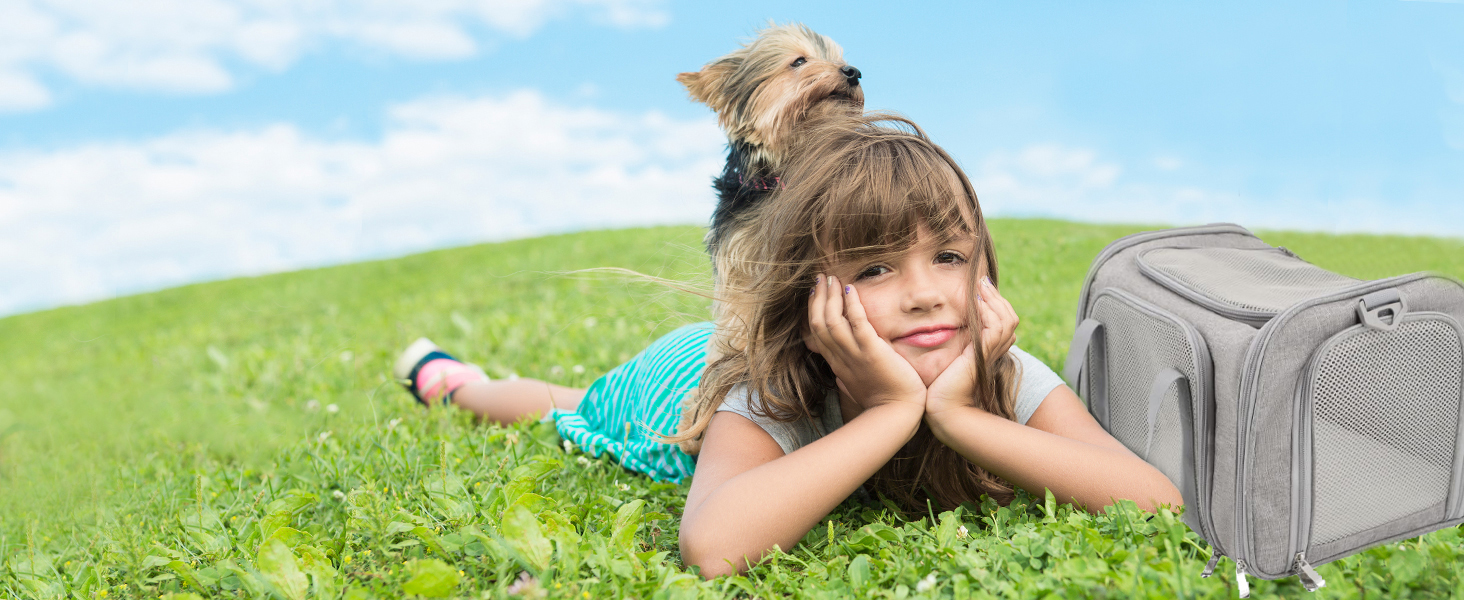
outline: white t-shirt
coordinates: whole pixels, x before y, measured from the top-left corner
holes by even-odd
[[[717,411],[729,411],[747,418],[760,426],[777,442],[786,454],[811,443],[843,425],[838,393],[832,390],[826,397],[823,409],[818,417],[788,422],[781,422],[754,414],[748,386],[743,385],[733,388]],[[1014,409],[1016,421],[1021,424],[1025,424],[1046,396],[1055,388],[1064,384],[1063,380],[1044,363],[1014,345],[1009,350],[1019,364],[1020,380]]]

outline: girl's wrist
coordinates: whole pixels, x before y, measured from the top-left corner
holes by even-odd
[[[897,402],[888,402],[864,409],[855,419],[871,416],[877,421],[895,425],[904,424],[908,425],[907,440],[913,437],[924,417],[924,407],[911,402]]]
[[[930,412],[923,415],[924,421],[938,440],[945,444],[948,439],[948,434],[957,422],[968,422],[973,418],[979,419],[983,414],[989,417],[990,413],[974,405],[961,405],[944,409],[937,412]]]

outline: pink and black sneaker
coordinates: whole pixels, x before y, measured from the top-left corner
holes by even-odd
[[[444,352],[427,338],[419,338],[400,355],[393,368],[392,375],[421,403],[429,406],[434,402],[450,403],[453,392],[466,383],[490,380],[485,372],[476,365],[465,363]]]

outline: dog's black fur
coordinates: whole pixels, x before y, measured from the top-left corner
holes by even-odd
[[[713,179],[713,187],[718,199],[711,221],[710,230],[706,242],[710,254],[716,257],[718,248],[724,236],[735,227],[736,220],[782,184],[780,177],[768,175],[751,163],[751,145],[744,142],[729,142],[727,160],[723,172]]]

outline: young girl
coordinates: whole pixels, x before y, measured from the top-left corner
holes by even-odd
[[[1040,495],[1050,488],[1058,499],[1092,511],[1125,497],[1150,510],[1159,505],[1181,506],[1180,494],[1164,475],[1125,448],[1098,425],[1070,389],[1048,367],[1011,344],[1018,317],[998,291],[995,250],[970,183],[951,158],[908,121],[883,116],[912,130],[893,129],[867,118],[827,123],[811,129],[784,178],[790,184],[748,215],[751,234],[741,241],[750,288],[735,293],[743,320],[722,326],[721,356],[702,368],[711,324],[690,325],[671,333],[582,391],[529,380],[491,381],[420,340],[397,365],[420,399],[451,395],[452,402],[498,422],[553,411],[561,434],[593,453],[609,450],[628,468],[669,480],[694,475],[680,525],[682,560],[710,577],[746,569],[775,547],[790,549],[831,510],[865,484],[907,506],[923,511],[925,497],[946,508],[989,495],[1005,505],[1016,486]],[[675,447],[653,433],[674,431]]]

